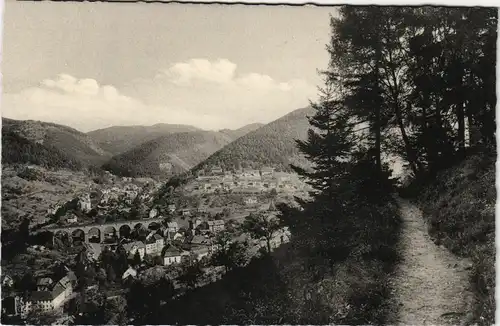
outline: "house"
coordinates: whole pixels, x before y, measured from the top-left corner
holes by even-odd
[[[91,202],[90,195],[89,193],[85,193],[78,198],[78,206],[81,211],[85,213],[90,212],[92,208]]]
[[[208,205],[202,204],[198,206],[197,211],[199,213],[207,213],[208,211]]]
[[[70,297],[73,292],[73,288],[77,282],[77,278],[73,272],[69,272],[69,273],[56,283],[52,291],[54,309],[60,307],[65,300]]]
[[[176,205],[174,204],[169,204],[167,207],[167,211],[170,213],[174,213],[176,210]]]
[[[240,175],[241,178],[254,179],[259,179],[261,178],[260,171],[252,169],[244,169],[242,173]]]
[[[268,167],[264,167],[260,170],[262,178],[263,177],[272,177],[274,173],[274,168]]]
[[[50,291],[51,288],[52,290],[53,285],[53,281],[51,278],[47,277],[44,277],[37,280],[37,290],[40,291]]]
[[[149,218],[154,218],[158,216],[158,209],[154,208],[152,208],[149,213]]]
[[[22,315],[27,316],[32,310],[39,310],[43,312],[49,312],[55,309],[53,301],[54,299],[50,291],[35,291],[30,294],[23,306],[22,311]]]
[[[181,241],[185,238],[184,235],[184,234],[178,232],[174,234],[172,238],[172,240],[181,240]]]
[[[157,248],[155,240],[151,238],[145,240],[145,254],[151,255],[155,255],[157,252]]]
[[[167,222],[167,226],[166,231],[168,232],[175,233],[179,231],[178,223],[174,221],[175,222]]]
[[[252,196],[251,197],[247,197],[244,199],[244,203],[247,205],[254,205],[258,203],[258,201],[256,197]]]
[[[47,210],[47,214],[51,215],[55,215],[59,209],[60,208],[63,206],[60,204],[54,204],[56,205],[51,204],[49,208]]]
[[[218,166],[215,166],[211,168],[210,173],[213,175],[219,175],[223,174],[223,170],[222,168]]]
[[[79,222],[78,221],[78,217],[74,214],[72,214],[66,218],[66,222],[71,224]]]
[[[210,221],[207,221],[209,231],[215,233],[224,230],[225,226],[224,225],[224,220],[214,220]]]
[[[182,251],[174,246],[170,246],[164,251],[163,258],[164,265],[167,266],[181,263],[181,257]]]
[[[98,243],[84,242],[83,244],[86,250],[87,256],[89,259],[93,260],[97,260],[102,250],[100,243]]]
[[[76,275],[72,272],[67,272],[69,273],[56,283],[52,288],[52,290],[36,291],[32,292],[29,297],[26,301],[22,310],[22,314],[26,315],[27,314],[34,309],[39,309],[43,312],[48,312],[61,307],[65,300],[70,297],[73,292],[73,288],[77,281]]]
[[[14,281],[12,277],[8,275],[2,275],[2,283],[1,281],[2,287],[10,287],[14,286]]]
[[[190,241],[190,243],[193,245],[203,245],[207,243],[208,241],[205,236],[199,235],[194,235]]]
[[[149,255],[156,255],[161,254],[161,250],[163,249],[164,243],[164,238],[158,234],[154,232],[152,232],[147,236],[146,240],[145,249],[145,253]]]
[[[197,247],[193,247],[191,250],[192,255],[194,256],[197,261],[200,261],[202,258],[207,257],[210,255],[210,249],[206,246],[201,246]]]
[[[133,242],[124,244],[123,247],[126,251],[128,253],[129,257],[133,257],[137,251],[138,253],[139,251],[139,255],[141,259],[141,261],[144,257],[145,253],[145,246],[143,242],[141,241],[135,241]]]
[[[164,246],[165,245],[164,238],[158,234],[155,234],[153,237],[156,243],[158,253],[160,253]]]
[[[137,275],[137,271],[133,268],[129,266],[129,268],[123,273],[122,277],[122,281],[126,281],[130,279],[131,278],[135,278]]]
[[[161,171],[170,172],[172,170],[173,166],[170,162],[163,162],[159,163],[159,168]]]

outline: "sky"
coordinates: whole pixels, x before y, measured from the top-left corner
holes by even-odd
[[[6,1],[4,11],[2,70],[3,77],[2,116],[17,119],[29,119],[47,121],[68,125],[84,132],[114,125],[150,125],[158,123],[188,124],[205,129],[237,128],[255,122],[268,123],[315,100],[321,81],[318,71],[326,68],[328,63],[329,17],[336,14],[334,7],[313,7],[180,4],[41,2],[24,2]]]

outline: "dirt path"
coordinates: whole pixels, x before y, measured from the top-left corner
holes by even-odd
[[[396,271],[393,283],[394,294],[393,298],[396,309],[394,324],[413,325],[458,325],[464,322],[468,317],[465,313],[469,304],[471,296],[468,290],[468,273],[466,269],[470,262],[458,258],[442,247],[435,245],[428,235],[427,227],[421,215],[421,211],[414,205],[408,201],[398,198],[403,220],[403,227],[400,244],[403,255],[403,260]]]

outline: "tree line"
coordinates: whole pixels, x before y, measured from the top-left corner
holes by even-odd
[[[316,310],[304,310],[307,322],[357,324],[389,322],[383,304],[390,292],[390,284],[387,279],[399,260],[396,248],[400,219],[393,197],[397,179],[393,175],[388,157],[399,157],[412,178],[424,180],[468,156],[468,147],[483,151],[495,151],[495,64],[497,11],[491,8],[401,7],[370,7],[342,6],[335,17],[331,17],[331,38],[327,47],[330,57],[328,68],[321,72],[324,82],[318,101],[310,104],[316,112],[308,118],[311,126],[306,141],[297,140],[299,149],[313,165],[313,169],[292,166],[314,189],[309,200],[297,198],[302,208],[282,207],[283,217],[294,235],[294,251],[297,257],[304,257],[306,280],[303,287],[314,287],[320,279],[338,279],[356,289],[353,293],[335,282],[329,289],[339,297],[338,306],[333,306],[311,294],[308,300]],[[356,273],[368,273],[360,282]]]

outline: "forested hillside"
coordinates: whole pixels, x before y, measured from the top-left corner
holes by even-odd
[[[105,150],[114,155],[120,154],[136,147],[144,143],[159,137],[175,133],[186,132],[199,131],[200,129],[192,126],[160,123],[150,126],[114,126],[96,130],[86,133],[99,144]]]
[[[2,132],[2,164],[33,164],[49,168],[78,170],[82,168],[82,163],[78,160],[52,146],[39,144],[25,138],[3,127]]]
[[[281,169],[288,170],[290,163],[308,163],[301,157],[295,142],[296,139],[305,139],[309,125],[306,116],[315,112],[310,108],[303,108],[292,112],[266,125],[239,138],[227,146],[215,153],[196,168],[196,170],[216,165],[229,169],[240,167],[253,167],[258,168],[268,165]]]
[[[228,129],[223,129],[218,131],[225,134],[226,134],[232,138],[232,139],[236,139],[245,135],[251,132],[260,128],[261,127],[265,125],[261,123],[253,123],[234,130]]]
[[[230,137],[222,133],[207,131],[198,131],[196,132],[177,133],[156,138],[120,155],[115,156],[103,166],[107,170],[119,175],[128,176],[148,176],[177,174],[188,170],[206,158],[211,154],[233,141]],[[161,162],[171,166],[171,169],[160,169]]]
[[[19,144],[19,137],[28,140],[29,142],[41,145],[47,148],[57,149],[64,156],[71,160],[78,161],[83,165],[100,165],[111,156],[101,148],[87,135],[69,127],[52,123],[28,120],[24,121],[2,118],[2,130],[11,135],[10,138],[1,141],[8,146],[7,142],[16,139]],[[40,149],[42,147],[35,146]]]

